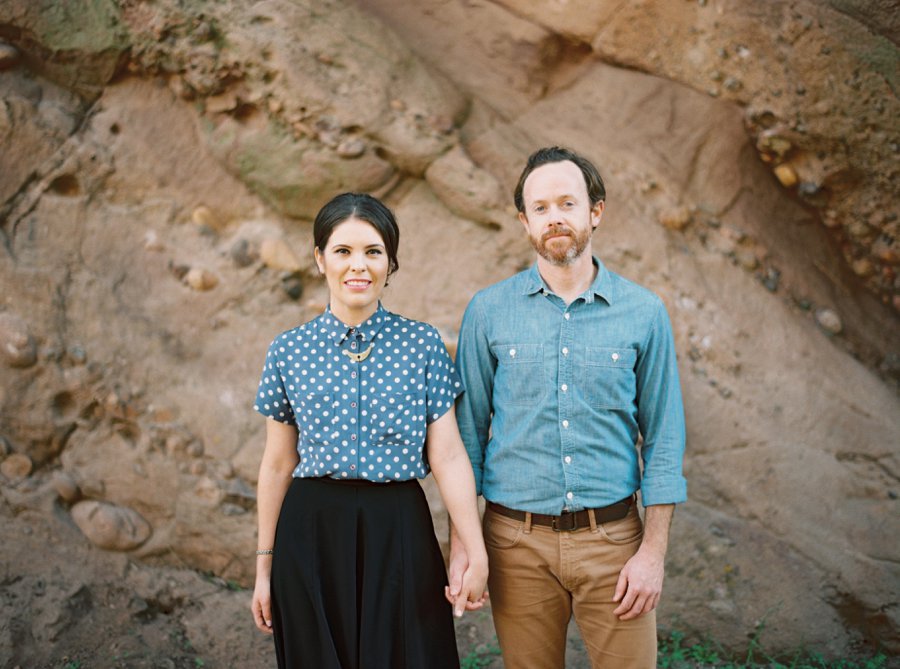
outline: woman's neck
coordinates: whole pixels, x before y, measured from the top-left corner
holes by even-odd
[[[353,309],[341,304],[336,304],[332,303],[330,306],[332,314],[340,321],[349,327],[357,327],[370,318],[377,310],[379,306],[377,302],[373,305],[366,305],[366,307],[359,309]]]

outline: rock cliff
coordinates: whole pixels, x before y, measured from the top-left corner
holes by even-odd
[[[593,248],[610,268],[656,291],[665,300],[675,328],[688,423],[689,502],[676,513],[660,622],[740,650],[761,625],[774,652],[806,646],[837,654],[867,643],[900,651],[900,526],[899,277],[897,16],[889,2],[592,1],[280,0],[206,2],[82,0],[66,3],[13,0],[0,5],[0,482],[4,517],[55,516],[72,529],[60,539],[125,553],[143,567],[190,567],[242,585],[252,581],[256,474],[263,443],[263,420],[252,413],[252,397],[267,344],[276,333],[318,314],[328,297],[312,261],[311,217],[332,194],[351,189],[379,193],[393,208],[401,225],[400,270],[384,297],[390,309],[435,324],[452,346],[465,304],[475,291],[528,265],[533,255],[512,209],[512,188],[526,156],[541,144],[567,144],[596,161],[607,183],[608,205]],[[25,573],[28,553],[12,551],[8,571]],[[66,606],[85,607],[90,595],[72,590]],[[439,501],[428,489],[441,527]]]

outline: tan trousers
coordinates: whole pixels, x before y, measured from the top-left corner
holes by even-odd
[[[655,611],[628,621],[620,621],[612,612],[618,606],[612,600],[620,570],[640,545],[643,529],[637,509],[635,504],[624,519],[569,532],[556,532],[550,528],[530,525],[530,515],[523,521],[513,520],[488,509],[484,517],[484,535],[489,557],[489,589],[493,617],[506,669],[563,669],[565,665],[566,631],[570,618],[574,614],[594,669],[652,669],[656,667],[657,639]]]

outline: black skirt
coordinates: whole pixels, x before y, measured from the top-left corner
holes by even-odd
[[[285,497],[277,524],[271,579],[274,636],[278,666],[282,669],[421,669],[459,668],[451,606],[444,597],[446,574],[424,493],[416,480],[397,483],[319,479],[294,479]]]

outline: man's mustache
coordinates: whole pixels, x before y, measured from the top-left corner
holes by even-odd
[[[541,237],[541,241],[547,241],[550,237],[561,236],[575,237],[574,233],[568,227],[559,225],[552,227],[543,233]]]

